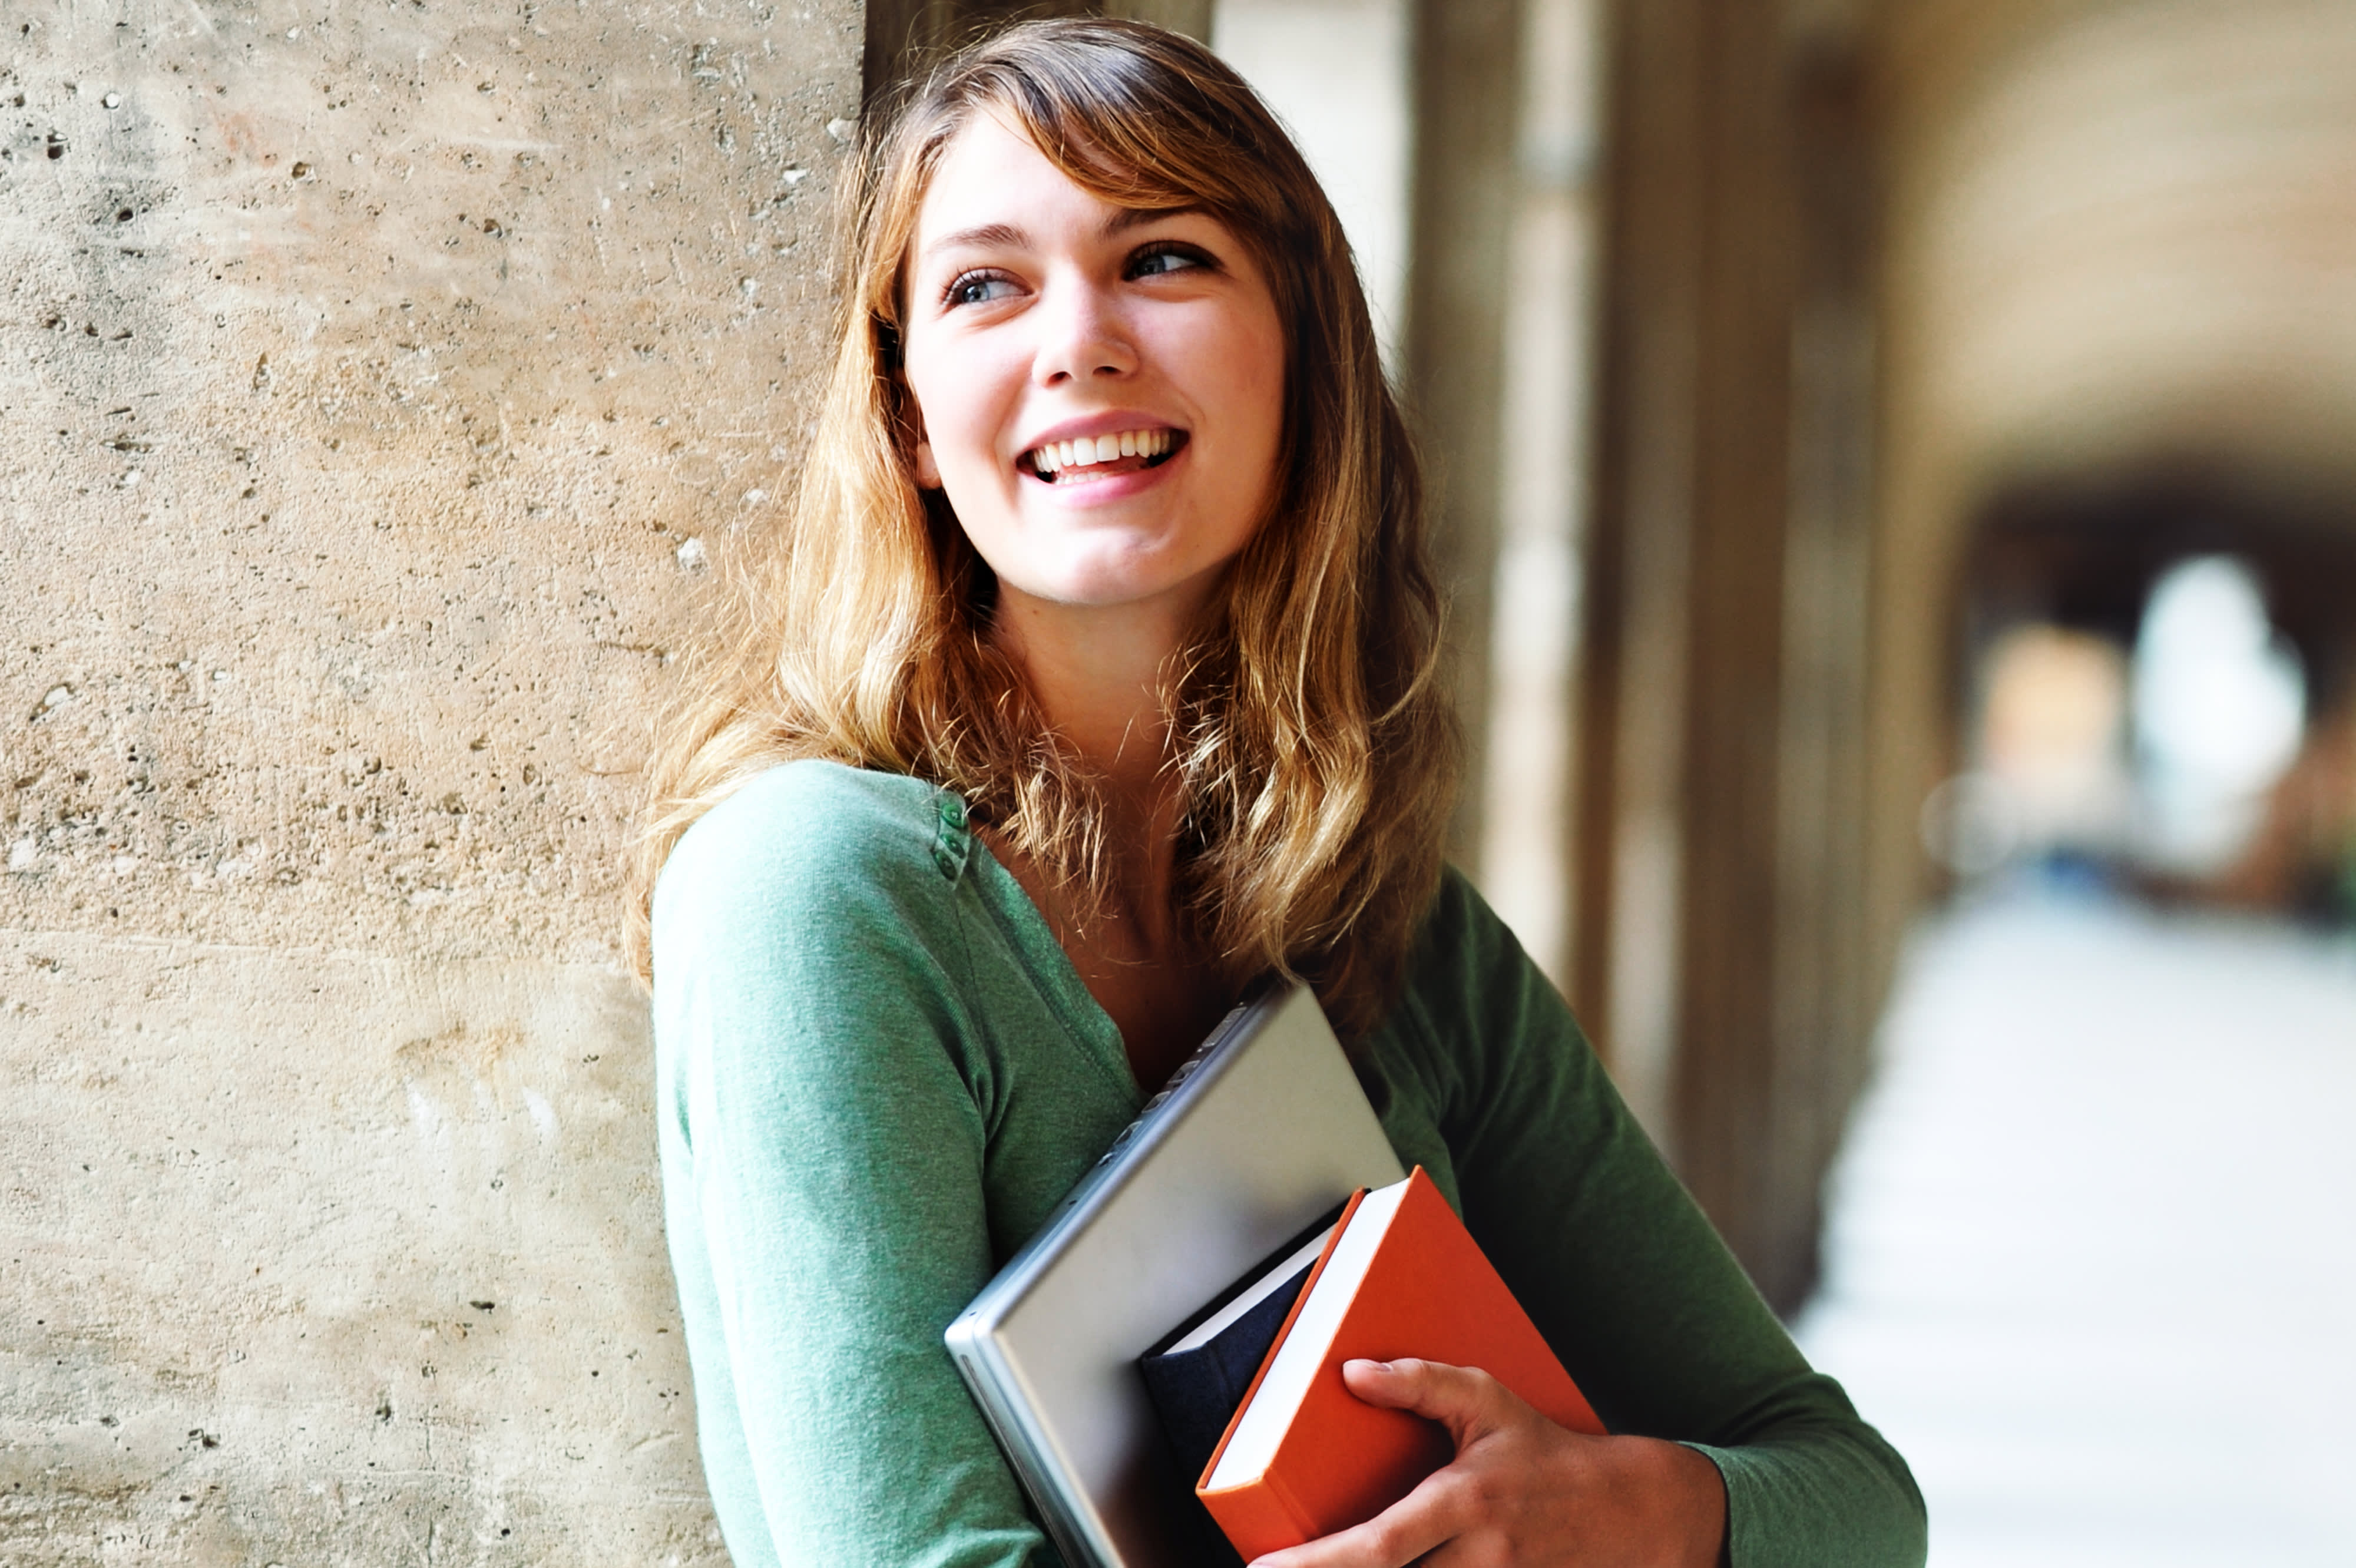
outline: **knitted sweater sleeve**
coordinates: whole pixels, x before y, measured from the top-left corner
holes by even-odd
[[[960,1044],[975,1036],[953,910],[922,830],[873,806],[873,789],[842,770],[803,765],[769,773],[701,820],[673,854],[659,886],[655,930],[659,1120],[669,1235],[695,1378],[700,1445],[725,1540],[738,1568],[810,1563],[893,1568],[1034,1568],[1054,1559],[942,1347],[941,1329],[992,1272],[982,1174],[987,1131]]]
[[[1739,1568],[1910,1568],[1927,1555],[1924,1506],[1904,1461],[1856,1411],[1836,1380],[1814,1371],[1633,1118],[1561,999],[1472,889],[1452,874],[1420,941],[1407,994],[1378,1047],[1383,1073],[1401,1093],[1426,1102],[1451,1160],[1464,1219],[1612,1431],[1683,1441],[1715,1462],[1727,1485],[1731,1563]]]

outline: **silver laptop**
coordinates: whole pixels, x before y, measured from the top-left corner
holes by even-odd
[[[1195,1568],[1205,1520],[1168,1452],[1135,1361],[1160,1338],[1355,1189],[1395,1183],[1405,1175],[1312,992],[1294,985],[1239,1005],[1151,1102],[1040,1230],[946,1331],[947,1345],[1069,1568]]]

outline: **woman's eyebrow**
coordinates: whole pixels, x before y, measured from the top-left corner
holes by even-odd
[[[962,249],[1026,249],[1032,245],[1031,236],[1023,229],[1008,223],[991,223],[964,229],[946,234],[927,244],[922,253],[928,258],[946,252]],[[1121,208],[1107,218],[1099,232],[1111,239],[1136,228],[1173,218],[1202,214],[1207,209],[1193,205],[1177,208]]]
[[[1024,231],[1010,224],[991,223],[958,231],[941,237],[926,247],[924,253],[928,257],[947,251],[963,248],[1026,248],[1030,243],[1030,238]]]
[[[1164,220],[1187,216],[1204,215],[1206,209],[1197,204],[1170,208],[1124,208],[1119,209],[1106,220],[1101,231],[1108,238],[1115,237],[1132,229]]]

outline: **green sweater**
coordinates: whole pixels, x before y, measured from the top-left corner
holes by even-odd
[[[1038,1565],[1055,1561],[942,1345],[943,1330],[1143,1105],[1117,1028],[1087,992],[1034,905],[969,828],[960,799],[916,779],[804,761],[763,773],[696,823],[672,853],[655,897],[655,1004],[660,1147],[669,1235],[693,1371],[702,1461],[735,1564]],[[1902,1460],[1804,1359],[1627,1112],[1560,999],[1467,884],[1451,874],[1419,938],[1399,1001],[1365,1048],[1370,1091],[1399,1160],[1429,1169],[1612,1430],[1684,1440],[1711,1457],[1725,1478],[1736,1567],[1920,1564],[1925,1553],[1922,1504]]]

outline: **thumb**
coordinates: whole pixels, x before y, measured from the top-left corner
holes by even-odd
[[[1346,1388],[1364,1402],[1382,1407],[1402,1409],[1440,1423],[1450,1433],[1459,1449],[1504,1423],[1517,1399],[1486,1372],[1415,1358],[1405,1358],[1387,1362],[1365,1359],[1345,1360],[1342,1369]]]

